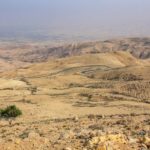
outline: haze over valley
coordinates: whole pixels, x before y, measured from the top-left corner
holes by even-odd
[[[0,16],[1,20],[0,27],[0,39],[19,40],[25,40],[52,41],[58,41],[91,40],[101,40],[114,38],[125,37],[145,37],[149,36],[150,32],[149,28],[150,24],[149,13],[150,15],[150,2],[147,0],[128,0],[124,1],[116,0],[110,0],[109,2],[104,0],[98,1],[100,0],[75,0],[77,1],[72,0],[68,1],[69,0],[54,0],[43,0],[45,1],[37,0],[14,0],[12,1],[6,0],[0,2]]]
[[[145,0],[62,0],[6,0],[0,2],[0,150],[150,150],[150,29],[149,31],[150,21],[149,17],[150,11],[150,1]]]

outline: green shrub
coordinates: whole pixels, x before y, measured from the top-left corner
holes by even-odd
[[[6,107],[8,108],[2,109],[0,111],[0,116],[6,118],[16,117],[20,115],[22,115],[22,111],[14,105],[10,106]]]

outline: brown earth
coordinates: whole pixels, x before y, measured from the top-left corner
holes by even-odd
[[[45,62],[33,64],[33,65],[15,70],[0,73],[0,104],[1,108],[14,104],[22,110],[23,115],[15,119],[0,119],[0,149],[23,150],[23,149],[34,150],[48,150],[50,149],[59,150],[63,149],[68,150],[120,150],[133,150],[150,149],[150,132],[149,134],[150,121],[150,63],[148,59],[142,60],[134,57],[128,52],[119,51],[115,52],[109,52],[97,54],[87,54],[52,60],[50,59]]]

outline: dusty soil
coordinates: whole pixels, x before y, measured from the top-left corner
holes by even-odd
[[[129,53],[121,51],[98,54],[90,54],[59,59],[51,60],[41,63],[34,64],[30,66],[11,71],[0,73],[0,107],[2,108],[14,104],[22,110],[23,115],[15,119],[5,119],[1,118],[0,123],[0,149],[21,150],[47,150],[51,149],[58,150],[64,149],[69,150],[96,150],[120,150],[133,150],[150,149],[150,135],[149,131],[150,121],[150,65],[149,60],[141,60],[134,57]]]

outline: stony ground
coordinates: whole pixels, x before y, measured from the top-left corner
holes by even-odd
[[[150,75],[150,65],[148,60],[140,60],[135,58],[127,52],[110,52],[112,53],[95,54],[91,54],[54,60],[36,64],[16,70],[0,73],[0,108],[4,108],[9,105],[15,105],[21,109],[23,113],[23,115],[15,119],[0,119],[0,150],[84,150],[146,150],[150,149]]]
[[[146,150],[150,149],[150,115],[148,114],[138,115],[140,114],[132,114],[128,115],[113,115],[109,116],[95,115],[91,115],[80,117],[76,116],[71,118],[59,119],[48,119],[39,121],[29,122],[24,122],[19,121],[19,118],[15,120],[0,120],[0,149],[5,150],[50,150],[50,149],[55,150]]]

